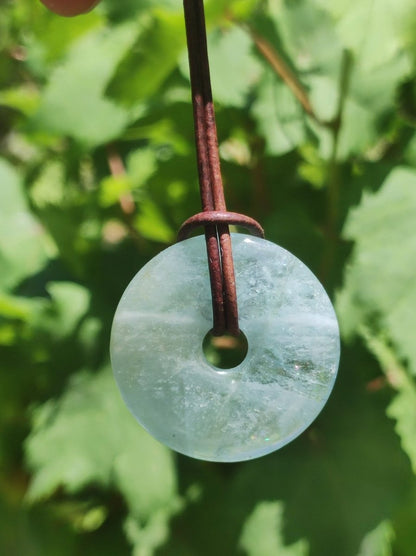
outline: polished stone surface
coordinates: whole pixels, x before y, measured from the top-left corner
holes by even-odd
[[[319,281],[304,264],[286,250],[268,241],[243,234],[232,234],[233,251],[241,328],[248,341],[248,353],[243,362],[232,369],[216,369],[206,361],[202,348],[203,339],[212,326],[212,310],[204,236],[192,238],[170,247],[151,260],[134,278],[124,293],[114,319],[111,343],[111,357],[115,377],[127,406],[140,423],[156,438],[178,452],[197,458],[213,461],[232,462],[258,457],[282,447],[308,427],[324,406],[333,386],[337,371],[340,351],[338,325],[332,305]]]

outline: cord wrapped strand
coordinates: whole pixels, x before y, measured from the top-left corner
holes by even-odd
[[[224,194],[220,165],[215,114],[212,95],[207,46],[205,18],[203,0],[184,0],[184,10],[190,71],[199,181],[201,200],[203,212],[187,220],[179,232],[178,239],[184,239],[195,226],[204,225],[205,231],[213,309],[213,335],[221,335],[226,332],[236,337],[239,333],[237,299],[229,224],[236,223],[255,231],[256,235],[263,235],[262,227],[249,217],[227,212]]]

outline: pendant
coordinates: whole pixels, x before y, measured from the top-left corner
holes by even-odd
[[[239,312],[239,324],[249,347],[243,361],[229,370],[216,367],[205,358],[203,343],[212,326],[212,306],[204,236],[195,237],[176,244],[163,251],[143,267],[133,279],[122,296],[114,318],[111,341],[111,358],[115,378],[127,406],[142,426],[158,440],[176,451],[194,458],[219,462],[236,462],[262,456],[280,448],[295,438],[309,426],[323,408],[333,387],[337,372],[340,352],[339,329],[334,309],[323,287],[309,269],[296,257],[284,249],[266,240],[243,234],[231,234]]]

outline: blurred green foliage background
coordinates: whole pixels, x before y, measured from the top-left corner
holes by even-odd
[[[335,302],[344,341],[340,372],[332,398],[316,422],[299,439],[272,455],[247,463],[224,465],[197,461],[170,452],[141,430],[122,403],[109,368],[108,345],[112,315],[125,286],[146,261],[173,242],[181,222],[200,210],[181,0],[104,0],[91,14],[67,20],[51,14],[36,0],[1,0],[0,17],[0,553],[6,556],[125,555],[371,556],[416,555],[416,143],[416,8],[413,0],[206,0],[213,87],[228,208],[256,217],[265,227],[267,238],[292,251],[318,275]]]

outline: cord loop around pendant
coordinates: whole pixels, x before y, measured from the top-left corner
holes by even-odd
[[[191,217],[184,222],[179,230],[177,238],[179,242],[188,238],[194,229],[202,226],[222,224],[239,226],[245,228],[257,237],[264,238],[264,230],[258,222],[252,218],[242,214],[228,211],[203,211]]]

